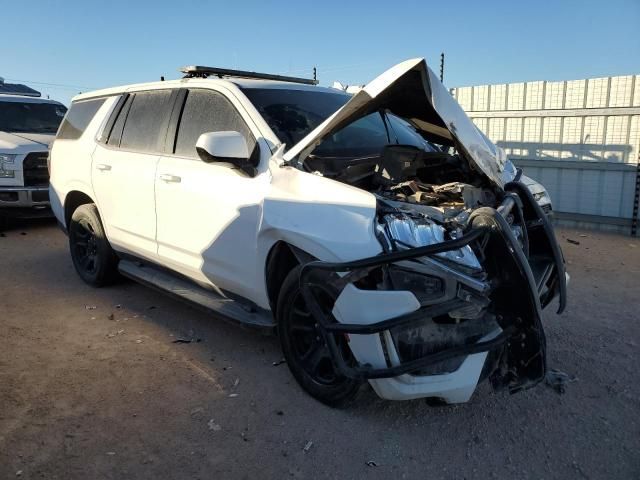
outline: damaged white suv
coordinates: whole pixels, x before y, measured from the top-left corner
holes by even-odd
[[[565,263],[548,219],[511,163],[476,128],[421,58],[395,65],[353,96],[302,79],[201,67],[186,67],[184,79],[103,90],[76,96],[64,123],[74,123],[73,136],[59,136],[52,148],[51,203],[59,222],[68,232],[72,260],[79,275],[90,285],[101,286],[113,281],[118,272],[245,325],[277,330],[290,371],[305,390],[324,403],[339,406],[352,399],[366,380],[382,398],[398,400],[432,396],[450,403],[467,401],[484,377],[513,392],[532,386],[545,377],[546,363],[541,310],[558,296],[560,312],[566,301]]]

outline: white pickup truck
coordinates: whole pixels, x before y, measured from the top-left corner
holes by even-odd
[[[18,89],[14,88],[24,86],[7,84],[0,78],[0,224],[8,217],[19,216],[37,216],[50,213],[48,188],[49,178],[47,163],[49,148],[55,137],[58,127],[66,112],[66,107],[59,102],[38,97],[39,93],[27,88]]]

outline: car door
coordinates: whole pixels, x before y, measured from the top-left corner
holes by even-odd
[[[155,259],[157,254],[155,202],[155,174],[160,154],[163,150],[174,95],[170,89],[130,93],[118,111],[114,112],[115,118],[106,125],[111,130],[103,135],[104,141],[99,143],[93,155],[92,168],[92,181],[100,214],[110,242],[117,248],[148,258]]]
[[[261,216],[262,200],[269,183],[269,173],[266,169],[252,177],[228,164],[220,163],[206,163],[199,158],[195,146],[201,133],[219,131],[237,131],[243,134],[254,157],[259,159],[260,151],[254,135],[232,102],[222,93],[208,89],[188,89],[177,127],[173,154],[162,156],[158,164],[156,182],[156,205],[158,254],[162,263],[198,281],[214,285],[250,299],[256,287],[257,266],[256,257],[257,228]]]

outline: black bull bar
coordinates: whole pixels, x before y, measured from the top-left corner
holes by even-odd
[[[454,357],[489,351],[507,345],[512,351],[510,377],[502,380],[512,392],[535,385],[544,378],[546,371],[546,342],[541,322],[541,311],[556,295],[560,297],[558,314],[566,306],[566,287],[564,259],[549,220],[525,185],[518,181],[505,185],[506,194],[502,203],[497,209],[482,207],[472,212],[467,230],[461,237],[436,244],[383,254],[350,262],[337,263],[313,261],[304,265],[300,274],[301,291],[310,312],[317,323],[338,372],[349,378],[366,379],[388,378],[416,371]],[[514,322],[501,324],[502,331],[491,339],[446,349],[384,368],[375,368],[370,365],[357,365],[346,361],[336,340],[336,334],[378,334],[390,329],[445,314],[466,304],[463,300],[455,299],[434,305],[424,306],[413,312],[390,319],[370,324],[337,323],[329,311],[321,305],[317,294],[318,290],[327,291],[326,274],[322,284],[312,278],[319,272],[347,273],[329,284],[340,292],[348,283],[354,282],[373,269],[400,261],[427,257],[483,241],[492,236],[504,245],[508,263],[519,273],[520,283],[516,288],[524,291],[529,303],[525,315],[515,316]],[[531,236],[544,245],[535,246],[547,252],[555,271],[555,276],[548,281],[549,289],[543,298],[528,261]],[[525,237],[524,246],[520,245],[506,219],[511,212],[522,220]],[[509,341],[517,336],[518,342]]]

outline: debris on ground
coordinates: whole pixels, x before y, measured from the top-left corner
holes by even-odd
[[[550,387],[554,389],[557,393],[561,394],[565,394],[565,389],[567,384],[577,381],[576,377],[555,369],[551,369],[546,372],[545,378],[545,384]]]
[[[208,426],[209,430],[214,431],[221,431],[222,429],[220,425],[216,423],[215,423],[214,419],[210,419],[208,423]]]
[[[115,307],[116,309],[120,309],[123,307],[119,304],[116,304]]]
[[[567,242],[575,245],[580,245],[580,242],[569,238],[566,238]]]
[[[113,451],[109,451],[105,453],[108,454],[106,455],[112,456],[116,454],[117,453]]]
[[[15,475],[18,477],[22,475],[23,471],[22,470],[18,470]]]
[[[235,388],[239,385],[240,379],[238,378],[236,378],[233,384],[233,388]]]
[[[588,235],[584,234],[580,234],[579,237],[586,238],[588,238]]]
[[[199,343],[203,340],[199,338],[178,338],[174,340],[173,339],[172,343],[180,344]]]
[[[202,407],[196,407],[190,411],[190,415],[193,417],[197,416],[200,414],[204,413],[204,408]]]
[[[143,343],[143,340],[139,339],[138,340],[137,338],[136,343],[139,344]]]
[[[304,447],[303,450],[305,453],[309,451],[313,445],[313,443],[312,441],[308,441]]]
[[[286,362],[287,361],[283,358],[277,361],[272,362],[273,367],[274,366],[278,366]]]
[[[366,462],[366,465],[370,467],[377,467],[378,465],[375,461],[371,460],[370,460]]]
[[[94,305],[85,305],[85,309],[88,310],[94,310],[98,308]]]
[[[282,416],[284,415],[284,411],[280,410],[277,410],[276,413],[276,415]]]
[[[107,316],[108,320],[112,320],[111,321],[115,319],[113,318],[115,318],[113,313],[112,313]]]
[[[238,397],[239,394],[237,393],[232,393],[228,395],[228,397],[233,398]]]

